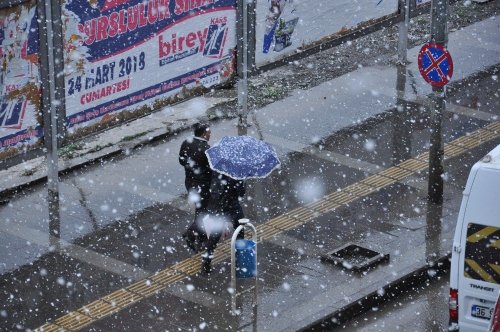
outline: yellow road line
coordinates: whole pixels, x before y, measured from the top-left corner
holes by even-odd
[[[256,226],[258,241],[263,241],[283,232],[295,228],[337,208],[390,185],[428,167],[428,153],[422,153],[414,158],[405,161],[374,175],[368,177],[339,191],[331,193],[320,200],[295,209]],[[57,319],[53,323],[47,323],[34,330],[38,332],[67,331],[78,330],[99,319],[117,312],[132,304],[142,300],[191,275],[198,273],[201,268],[201,255],[198,254],[167,268],[145,279],[139,281],[127,287],[114,292],[75,311],[67,314]],[[500,121],[496,121],[466,136],[461,137],[449,143],[444,146],[445,159],[457,156],[487,141],[500,137]],[[219,263],[227,259],[230,254],[230,245],[228,240],[219,245],[214,255],[213,264]],[[490,276],[473,261],[469,265],[475,265],[477,269],[473,269],[479,274]],[[494,267],[497,272],[498,266]]]

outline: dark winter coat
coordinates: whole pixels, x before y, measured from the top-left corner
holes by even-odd
[[[219,217],[226,218],[232,222],[234,230],[238,227],[238,220],[244,217],[243,210],[240,204],[240,200],[245,194],[244,181],[239,181],[218,173],[214,171],[212,178],[210,190],[210,197],[207,210],[207,214],[201,214],[201,220],[212,217]],[[208,238],[206,232],[200,230],[207,253],[203,256],[203,261],[204,267],[210,269],[210,263],[212,259],[214,251],[221,237],[221,233],[216,234],[212,234]],[[238,234],[238,239],[244,239],[244,231],[240,231]]]
[[[185,169],[185,186],[188,191],[199,186],[204,186],[209,187],[212,175],[208,160],[204,152],[210,147],[207,141],[197,137],[187,139],[182,143],[179,154],[179,162]]]
[[[208,205],[208,210],[211,215],[224,215],[231,219],[235,228],[238,226],[238,220],[244,217],[243,210],[240,203],[240,199],[242,199],[245,194],[245,187],[243,181],[235,180],[229,177],[213,171],[213,175],[210,190],[210,197]]]

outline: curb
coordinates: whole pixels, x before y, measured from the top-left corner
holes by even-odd
[[[353,301],[340,309],[333,312],[298,330],[299,331],[321,331],[330,330],[341,325],[357,316],[370,310],[370,309],[404,294],[409,291],[414,287],[428,281],[432,282],[434,278],[447,272],[450,268],[451,253],[440,257],[432,268],[436,273],[431,275],[429,273],[430,266],[426,265],[421,267],[405,275],[383,287],[384,293],[382,296],[378,290],[372,292]]]

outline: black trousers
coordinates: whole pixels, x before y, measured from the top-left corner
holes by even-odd
[[[202,235],[202,240],[205,245],[204,248],[207,251],[202,256],[204,264],[210,264],[211,260],[212,260],[214,251],[216,247],[220,240],[221,234],[216,234],[212,233],[209,238],[204,231]],[[233,225],[233,229],[236,229],[239,225],[238,220],[244,218],[244,215],[241,206],[235,206],[231,211],[227,212],[215,213],[216,216],[224,217],[224,216],[230,219]],[[241,230],[238,234],[237,239],[244,239],[244,230]]]
[[[202,245],[204,239],[198,226],[198,221],[199,223],[201,217],[207,212],[207,208],[210,196],[210,182],[200,182],[186,181],[185,184],[188,194],[193,193],[200,195],[200,200],[195,203],[195,214],[193,222],[189,225],[188,229],[184,232],[183,236],[187,241],[189,246],[196,251],[199,250]]]
[[[195,215],[197,215],[201,212],[207,211],[208,204],[210,197],[210,182],[202,182],[190,181],[186,181],[185,184],[188,195],[191,193],[195,193],[199,195],[200,199],[195,205]]]

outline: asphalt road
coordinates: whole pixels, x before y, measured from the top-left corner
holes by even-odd
[[[351,331],[355,330],[359,332],[394,331],[427,331],[431,332],[443,331],[447,331],[448,323],[448,305],[449,283],[449,272],[435,279],[430,283],[416,287],[411,291],[379,306],[370,308],[369,311],[356,317],[334,331],[344,330]]]

